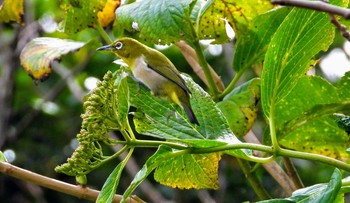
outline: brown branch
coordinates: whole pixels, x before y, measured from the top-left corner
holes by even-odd
[[[301,179],[300,178],[294,165],[290,158],[286,157],[283,157],[283,162],[287,172],[288,176],[291,177],[291,178],[296,186],[296,187],[301,188],[305,187],[304,186]]]
[[[314,10],[321,11],[331,14],[343,16],[348,19],[350,18],[350,10],[348,9],[337,6],[332,5],[322,1],[315,1],[295,0],[271,0],[271,3],[276,4],[289,6],[293,6],[297,7],[310,9]]]
[[[350,34],[347,30],[345,26],[340,23],[339,22],[333,14],[329,14],[330,18],[332,24],[338,28],[341,33],[343,37],[349,41],[350,41]]]
[[[68,184],[68,183],[60,181],[41,175],[32,172],[18,167],[5,162],[0,162],[0,172],[18,179],[30,182],[46,188],[47,188],[79,198],[94,201],[98,198],[99,191],[77,185]],[[137,198],[131,197],[126,200],[126,202],[135,203],[143,202]],[[113,202],[117,203],[121,201],[122,195],[115,195]]]

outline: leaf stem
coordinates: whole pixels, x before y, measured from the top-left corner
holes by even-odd
[[[337,160],[333,158],[327,157],[322,155],[314,154],[303,152],[295,151],[281,148],[277,155],[284,156],[301,159],[317,161],[336,167],[340,169],[346,170],[346,171],[350,172],[350,165],[344,162]]]
[[[133,130],[132,130],[128,119],[126,117],[126,131],[128,132],[128,136],[129,134],[132,140],[136,140],[136,138],[133,132]]]
[[[210,92],[213,93],[214,98],[216,98],[219,92],[213,77],[212,77],[210,69],[206,60],[204,56],[203,52],[201,48],[198,40],[193,40],[193,43],[194,49],[198,58],[200,64],[203,70],[209,85]]]
[[[113,159],[118,157],[129,148],[131,147],[127,145],[125,145],[124,147],[117,152],[110,156],[105,159],[104,159],[96,165],[95,164],[94,168],[98,168],[99,167],[105,163]],[[93,168],[92,170],[94,170]]]
[[[156,148],[162,145],[168,146],[175,149],[182,150],[188,149],[188,146],[181,144],[165,141],[161,141],[139,140],[133,140],[128,143],[129,146],[140,147],[156,147]]]
[[[99,23],[98,22],[96,29],[97,27],[97,30],[101,36],[107,44],[111,44],[113,42],[109,36],[103,28],[101,24]]]
[[[237,160],[245,176],[255,192],[258,196],[261,199],[259,200],[271,199],[271,197],[268,193],[263,185],[259,181],[254,172],[252,172],[251,167],[248,161],[238,158],[237,159]]]
[[[181,151],[181,153],[185,153],[200,154],[216,152],[223,152],[227,150],[240,149],[248,149],[261,151],[269,153],[274,153],[274,156],[270,157],[254,157],[256,156],[239,157],[247,160],[261,163],[265,163],[270,162],[278,156],[283,156],[300,159],[318,161],[350,172],[350,165],[344,162],[328,157],[321,155],[309,153],[290,150],[281,148],[277,151],[275,151],[274,147],[258,144],[249,143],[245,143],[231,144],[222,146],[207,148],[191,148],[187,146],[182,144],[165,141],[160,141],[138,140],[133,140],[128,143],[128,147],[132,146],[133,147],[159,147],[159,145],[165,145]]]
[[[274,103],[273,100],[270,106],[270,117],[268,118],[269,122],[269,126],[271,139],[272,145],[275,153],[277,153],[279,152],[281,148],[280,147],[277,139],[276,130],[274,114]]]
[[[219,98],[222,98],[232,91],[239,80],[243,74],[245,69],[243,69],[241,70],[235,74],[234,78],[231,81],[224,91],[225,92],[222,92],[219,96]]]

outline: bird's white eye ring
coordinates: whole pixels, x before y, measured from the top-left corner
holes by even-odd
[[[120,50],[122,48],[123,44],[121,42],[117,42],[115,46],[116,49]]]

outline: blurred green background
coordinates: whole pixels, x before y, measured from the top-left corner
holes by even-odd
[[[75,138],[80,129],[83,97],[91,90],[97,80],[101,79],[107,70],[117,70],[118,66],[112,63],[114,56],[94,52],[96,48],[104,43],[97,31],[93,29],[88,29],[70,36],[58,31],[64,14],[59,5],[59,1],[41,0],[27,0],[25,2],[24,24],[20,25],[13,23],[0,23],[0,149],[7,157],[12,164],[37,173],[74,184],[74,178],[54,172],[54,168],[63,163],[72,153],[77,145]],[[234,158],[224,156],[220,162],[220,189],[216,191],[208,190],[179,190],[163,186],[153,181],[151,175],[136,191],[136,195],[149,202],[231,202],[256,201],[257,197],[249,185]],[[65,55],[59,63],[52,63],[54,72],[47,81],[36,85],[20,66],[19,55],[25,44],[34,38],[44,36],[49,37],[66,38],[90,43],[77,52]],[[89,202],[74,197],[44,188],[7,176],[0,174],[0,202],[16,203],[37,202]],[[222,78],[226,85],[231,80],[234,74],[231,69],[233,44],[207,48],[205,53],[210,64]],[[303,168],[299,172],[306,186],[322,182],[328,182],[334,168],[320,164],[303,161],[296,161],[297,168]],[[131,161],[124,172],[117,193],[121,194],[126,188],[142,165],[155,150],[151,149],[137,149]],[[114,160],[92,172],[88,177],[88,186],[95,189],[100,190],[104,182],[119,160]],[[163,51],[181,71],[189,74],[200,84],[204,87],[203,83],[195,75],[177,48],[173,46]],[[262,169],[258,169],[259,176],[268,190],[275,196],[282,196],[283,192],[275,181]],[[254,129],[257,134],[262,133],[265,125],[261,115]],[[246,71],[242,81],[256,76],[254,71]],[[215,55],[210,51],[220,49]],[[109,149],[112,154],[114,149]]]

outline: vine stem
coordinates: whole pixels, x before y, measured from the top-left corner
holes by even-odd
[[[280,150],[277,155],[284,156],[301,159],[317,161],[336,167],[340,169],[346,170],[346,171],[350,172],[350,165],[344,162],[337,160],[333,158],[328,157],[321,155],[303,152],[296,151],[284,149],[280,149]]]
[[[111,44],[113,42],[109,36],[103,28],[101,24],[99,23],[98,23],[96,28],[97,28],[98,31],[101,36],[105,41],[107,44]]]
[[[350,172],[350,165],[344,162],[328,157],[321,155],[304,152],[295,151],[281,148],[277,151],[275,151],[274,147],[259,144],[247,143],[228,144],[228,145],[221,146],[209,148],[190,148],[186,146],[180,145],[182,144],[173,143],[166,141],[153,141],[137,140],[130,143],[133,147],[157,147],[161,144],[171,147],[173,146],[177,147],[182,148],[181,152],[184,153],[201,154],[217,152],[223,152],[228,150],[239,149],[248,149],[261,151],[274,154],[276,156],[274,157],[263,158],[259,157],[253,157],[257,160],[253,160],[248,157],[247,160],[256,162],[265,163],[269,162],[273,160],[278,156],[283,156],[300,159],[318,161]]]
[[[222,98],[232,91],[239,80],[243,74],[245,72],[242,70],[237,72],[232,80],[226,88],[219,96],[219,98]]]
[[[274,152],[277,153],[279,152],[281,148],[280,147],[277,138],[276,132],[275,119],[274,113],[275,105],[274,106],[275,99],[274,101],[275,95],[272,100],[271,98],[270,110],[269,119],[268,117],[269,124],[270,134],[272,145],[274,149]]]
[[[209,89],[210,89],[214,96],[214,98],[216,98],[219,92],[215,82],[211,74],[210,67],[209,69],[208,63],[207,63],[202,50],[201,48],[198,40],[194,40],[193,43],[194,49],[198,58],[200,64],[203,70],[209,85]]]
[[[91,189],[87,187],[83,187],[78,185],[74,185],[44,176],[18,167],[5,162],[0,162],[0,172],[4,174],[8,175],[21,180],[30,182],[46,188],[47,188],[79,198],[94,201],[98,198],[99,191]],[[122,195],[114,195],[113,202],[118,202],[122,199]],[[137,198],[130,197],[127,201],[133,203],[138,203]]]

